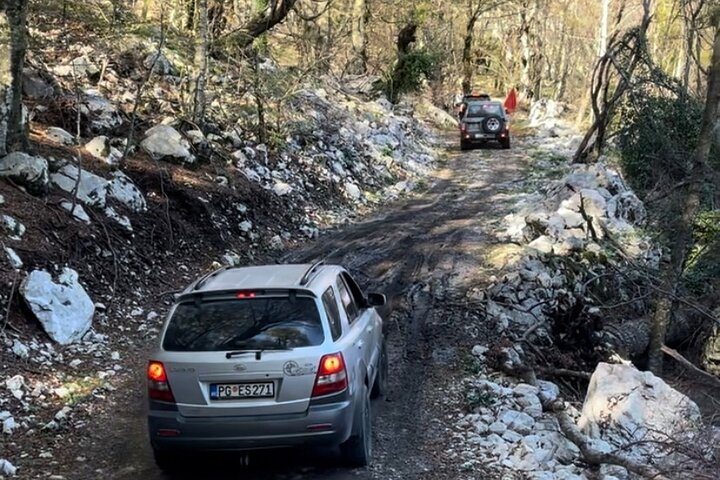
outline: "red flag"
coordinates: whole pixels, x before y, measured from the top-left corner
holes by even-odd
[[[507,113],[512,113],[516,110],[517,106],[517,96],[515,88],[512,88],[508,94],[504,102],[504,107]]]

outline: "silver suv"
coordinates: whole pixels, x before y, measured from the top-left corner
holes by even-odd
[[[363,292],[346,270],[339,266],[319,264],[309,265],[278,265],[220,269],[198,280],[177,296],[164,327],[159,346],[148,363],[149,425],[150,440],[158,466],[165,470],[176,470],[181,455],[190,451],[247,450],[308,445],[339,445],[347,461],[354,466],[368,465],[372,453],[370,398],[384,394],[387,373],[387,359],[381,318],[374,307],[385,305],[385,295]]]

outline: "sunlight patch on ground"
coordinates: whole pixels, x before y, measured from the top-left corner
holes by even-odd
[[[490,247],[486,253],[486,259],[488,264],[497,269],[501,269],[516,264],[522,257],[524,250],[522,246],[514,244],[498,244]]]

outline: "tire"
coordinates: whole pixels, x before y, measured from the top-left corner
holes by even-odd
[[[153,454],[155,462],[158,468],[164,472],[169,473],[179,473],[183,468],[182,457],[174,453],[153,448]]]
[[[499,133],[504,130],[504,119],[497,115],[490,115],[483,120],[482,125],[484,131],[488,133],[495,134]]]
[[[466,151],[470,149],[471,147],[471,145],[469,143],[462,140],[461,139],[460,146],[461,151]]]
[[[503,149],[510,149],[511,147],[511,142],[510,138],[500,139],[500,143]]]
[[[385,342],[383,342],[379,362],[377,374],[370,393],[370,398],[375,399],[385,395],[387,391],[388,362]]]
[[[341,452],[346,463],[352,467],[365,467],[370,463],[372,455],[372,420],[370,406],[370,400],[368,394],[367,387],[363,386],[362,390],[359,392],[361,404],[359,406],[360,410],[358,419],[356,419],[355,430],[351,436],[347,441],[340,445]]]

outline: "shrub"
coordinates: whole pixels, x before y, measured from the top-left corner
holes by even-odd
[[[646,192],[662,182],[678,182],[684,179],[688,171],[690,158],[697,143],[702,118],[703,104],[692,97],[666,97],[647,95],[642,97],[638,95],[623,105],[617,117],[617,141],[621,155],[621,165],[632,187],[641,194]]]
[[[431,80],[439,74],[440,66],[440,55],[426,49],[416,49],[405,54],[401,54],[391,74],[383,82],[382,87],[390,101],[394,103],[404,94],[415,92],[421,89],[424,79]]]

